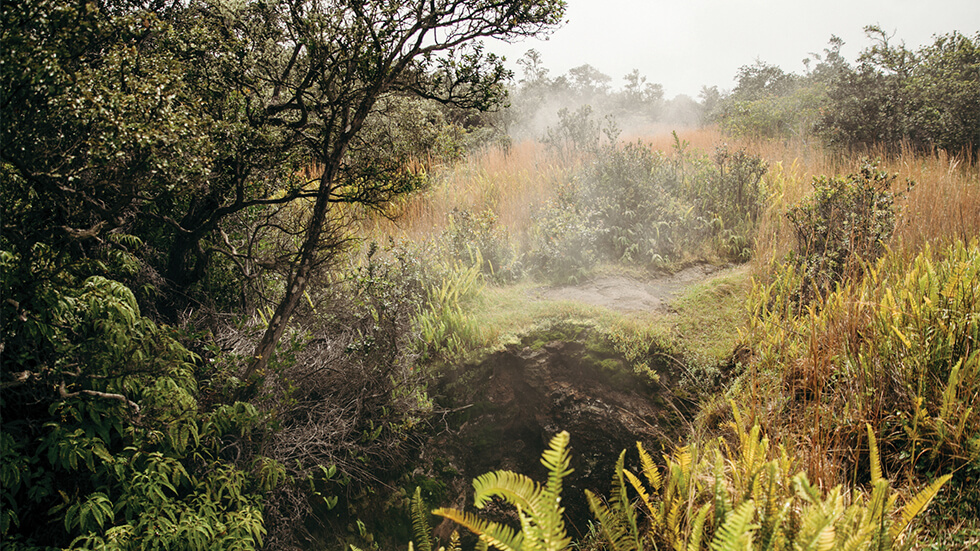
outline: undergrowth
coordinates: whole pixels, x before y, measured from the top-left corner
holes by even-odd
[[[840,485],[827,489],[811,482],[785,447],[773,448],[757,424],[749,428],[734,405],[733,442],[722,438],[704,443],[684,446],[664,457],[664,467],[658,467],[649,453],[638,443],[639,475],[625,467],[625,449],[614,468],[610,495],[605,499],[585,489],[590,508],[597,520],[602,548],[623,551],[654,549],[716,550],[725,549],[836,549],[888,551],[910,548],[916,537],[911,525],[951,477],[940,477],[898,507],[898,496],[882,473],[875,437],[870,425],[866,427],[870,452],[867,463],[872,474],[869,486],[849,490]],[[522,474],[497,470],[474,479],[476,509],[482,509],[497,497],[516,508],[520,529],[485,520],[475,513],[447,508],[436,509],[433,513],[450,519],[479,535],[480,549],[490,545],[503,551],[527,549],[559,551],[573,546],[564,528],[562,503],[563,479],[570,473],[569,434],[564,431],[553,437],[540,462],[548,469],[548,479],[543,485]],[[434,548],[420,496],[417,492],[413,505],[415,540],[421,550]],[[459,549],[458,538],[454,534],[452,548]]]

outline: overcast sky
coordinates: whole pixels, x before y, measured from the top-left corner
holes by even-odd
[[[737,69],[758,59],[781,67],[788,72],[803,72],[802,60],[811,52],[822,52],[832,34],[844,39],[843,56],[853,64],[858,53],[870,44],[862,29],[873,23],[894,34],[895,43],[903,42],[912,49],[932,42],[932,36],[956,30],[972,37],[980,28],[980,0],[824,0],[809,2],[793,0],[567,0],[566,24],[545,40],[534,39],[512,44],[488,42],[487,49],[507,57],[509,67],[520,77],[517,62],[530,47],[539,51],[551,77],[558,77],[574,67],[587,63],[613,78],[612,87],[621,88],[623,76],[636,69],[650,81],[664,85],[667,99],[682,93],[696,98],[702,85],[716,85],[723,90],[731,90]]]

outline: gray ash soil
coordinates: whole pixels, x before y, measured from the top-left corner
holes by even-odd
[[[668,311],[669,302],[690,286],[712,277],[731,272],[738,268],[721,268],[707,264],[691,266],[671,275],[641,280],[621,275],[599,276],[581,284],[543,288],[536,292],[536,297],[548,300],[565,300],[579,302],[625,312],[638,311]]]

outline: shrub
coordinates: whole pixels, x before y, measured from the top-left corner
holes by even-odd
[[[498,282],[512,282],[523,276],[523,266],[507,232],[498,225],[498,216],[490,207],[478,213],[473,213],[466,209],[454,208],[449,215],[449,226],[444,234],[444,239],[449,249],[450,256],[457,262],[468,265],[477,264],[480,271],[486,276]]]
[[[573,282],[581,280],[598,261],[597,243],[605,231],[600,221],[594,221],[576,205],[562,206],[562,200],[550,202],[538,213],[537,220],[531,232],[531,250],[527,253],[528,265],[548,278],[561,282]]]
[[[557,126],[548,128],[545,135],[541,140],[547,147],[563,164],[570,162],[582,154],[594,154],[598,149],[601,135],[599,123],[593,120],[591,106],[585,104],[573,113],[564,107],[558,111],[559,122]]]
[[[885,249],[885,244],[894,230],[896,218],[895,195],[891,190],[897,175],[891,175],[878,169],[877,164],[865,160],[859,173],[841,177],[816,177],[812,183],[815,192],[790,209],[787,216],[795,231],[797,246],[797,261],[803,272],[803,297],[824,293],[849,276],[860,275],[864,265],[879,258]]]

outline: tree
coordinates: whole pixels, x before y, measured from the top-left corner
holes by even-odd
[[[381,209],[391,198],[420,187],[422,176],[409,168],[408,152],[383,131],[362,135],[362,129],[382,119],[387,97],[414,96],[464,108],[487,109],[502,101],[508,73],[497,56],[484,53],[479,38],[507,39],[539,33],[562,21],[563,0],[471,0],[407,1],[289,0],[231,3],[214,0],[193,0],[186,3],[68,0],[33,0],[4,6],[5,76],[3,158],[12,196],[33,193],[36,199],[17,218],[27,229],[8,224],[11,242],[27,254],[36,240],[59,244],[56,249],[106,242],[107,235],[120,232],[140,235],[151,252],[147,263],[162,275],[164,317],[173,322],[188,305],[188,288],[206,279],[217,255],[251,278],[264,265],[284,274],[285,294],[247,372],[261,371],[305,289],[312,271],[348,240],[343,230],[351,220],[348,204]],[[259,259],[254,247],[257,231],[265,235],[267,251]]]
[[[591,98],[607,92],[611,78],[587,63],[573,68],[569,69],[568,74],[571,81],[577,92],[584,98]]]
[[[221,278],[214,268],[219,261],[247,277],[265,269],[268,284],[289,284],[249,373],[261,372],[316,267],[345,243],[355,208],[383,208],[388,199],[421,186],[423,176],[406,161],[414,152],[403,136],[419,126],[393,124],[391,114],[414,97],[462,107],[487,108],[501,101],[506,70],[475,41],[482,37],[509,38],[538,32],[561,21],[562,1],[420,0],[409,2],[327,0],[254,2],[139,0],[25,0],[0,3],[0,102],[4,123],[0,128],[0,297],[0,407],[4,430],[0,437],[0,537],[12,548],[36,545],[105,547],[106,541],[174,548],[258,547],[262,541],[261,497],[283,474],[282,468],[255,456],[254,444],[241,435],[262,425],[256,409],[212,388],[205,404],[197,385],[218,374],[186,345],[194,340],[161,323],[196,303],[186,287]]]
[[[345,216],[335,206],[355,203],[380,208],[393,197],[418,187],[419,179],[398,159],[385,158],[378,144],[363,142],[358,136],[374,112],[379,99],[390,94],[411,94],[459,106],[485,109],[502,100],[502,83],[508,75],[497,56],[486,55],[476,40],[486,37],[510,38],[538,33],[559,22],[565,6],[561,0],[513,1],[487,0],[417,0],[396,4],[380,0],[357,2],[288,2],[249,4],[233,12],[220,4],[201,4],[197,9],[223,34],[264,38],[237,42],[239,56],[253,61],[231,74],[237,89],[244,90],[252,118],[266,127],[287,130],[286,144],[299,150],[306,161],[319,167],[319,177],[292,192],[297,197],[307,197],[312,203],[304,217],[283,296],[244,376],[261,374],[308,284],[313,269],[335,246]],[[262,32],[243,33],[251,25],[257,25]]]
[[[866,147],[880,142],[894,148],[904,141],[917,148],[939,147],[955,152],[966,150],[975,153],[980,149],[980,84],[977,67],[980,62],[980,34],[972,38],[956,33],[936,37],[935,42],[914,52],[901,45],[891,43],[892,37],[875,25],[864,29],[874,43],[860,54],[858,67],[838,67],[829,82],[827,91],[832,107],[824,111],[820,129],[831,144],[841,147]]]

